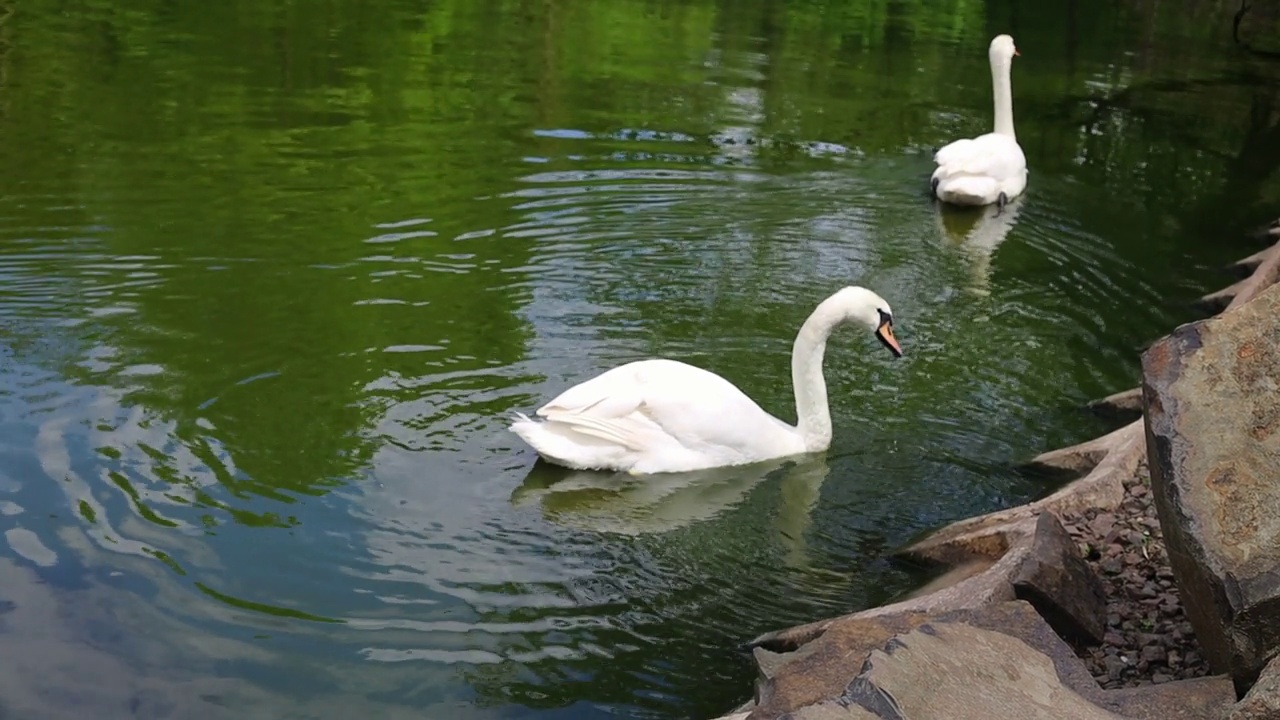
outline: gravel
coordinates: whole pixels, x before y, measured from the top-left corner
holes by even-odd
[[[1083,649],[1080,653],[1099,684],[1106,689],[1155,684],[1207,675],[1209,670],[1181,603],[1168,560],[1150,490],[1149,474],[1144,461],[1135,476],[1125,482],[1125,498],[1119,507],[1111,511],[1092,510],[1062,519],[1065,526],[1104,585],[1107,596],[1107,629],[1102,645]]]

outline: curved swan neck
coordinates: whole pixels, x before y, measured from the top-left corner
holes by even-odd
[[[843,314],[830,298],[818,306],[801,327],[793,344],[792,365],[792,374],[797,416],[797,429],[808,451],[820,451],[828,448],[832,438],[832,427],[823,367],[827,339],[836,325],[843,319]]]
[[[1011,61],[1006,59],[992,59],[991,64],[994,104],[994,132],[1016,139],[1013,120],[1011,81]]]

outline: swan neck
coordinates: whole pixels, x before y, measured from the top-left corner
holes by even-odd
[[[994,132],[1017,140],[1014,129],[1011,84],[1011,63],[1007,61],[997,60],[991,63],[993,86],[994,108]]]
[[[826,344],[831,333],[842,317],[837,309],[823,303],[813,312],[800,329],[793,346],[792,365],[792,375],[796,403],[797,429],[808,452],[821,451],[829,447],[832,437],[832,426],[823,367]]]

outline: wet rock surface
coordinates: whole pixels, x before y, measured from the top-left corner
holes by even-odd
[[[1115,510],[1093,510],[1063,517],[1063,525],[1105,588],[1105,630],[1100,644],[1079,651],[1099,685],[1106,689],[1156,684],[1208,675],[1208,664],[1182,606],[1169,562],[1152,496],[1146,465],[1142,462],[1135,476],[1125,481],[1125,498]]]

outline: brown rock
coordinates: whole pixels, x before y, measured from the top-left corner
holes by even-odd
[[[1207,314],[1216,314],[1222,312],[1228,307],[1249,281],[1247,278],[1228,287],[1204,296],[1194,303],[1194,306]]]
[[[1141,653],[1141,659],[1146,662],[1151,664],[1158,663],[1164,663],[1167,657],[1167,652],[1165,648],[1157,644],[1143,646]]]
[[[1070,538],[1055,515],[1044,511],[1037,520],[1031,553],[1013,576],[1012,583],[1016,597],[1030,602],[1056,631],[1070,642],[1083,645],[1101,642],[1105,629],[1103,622],[1106,606],[1104,589],[1085,561],[1075,552]]]
[[[1135,388],[1114,394],[1088,403],[1088,408],[1097,415],[1110,419],[1130,422],[1139,418],[1142,412],[1142,397],[1140,388]]]
[[[1153,493],[1184,607],[1213,669],[1229,671],[1241,691],[1248,688],[1280,643],[1280,545],[1274,541],[1280,531],[1280,411],[1280,287],[1272,287],[1219,317],[1184,326],[1152,346],[1143,356],[1146,430]]]
[[[1280,717],[1280,659],[1272,659],[1265,667],[1255,684],[1244,697],[1232,710],[1226,720],[1274,720]]]
[[[1132,720],[1217,720],[1230,708],[1236,697],[1230,680],[1222,676],[1186,680],[1168,681],[1161,684],[1107,691],[1093,698],[1102,707]]]
[[[771,719],[793,710],[839,696],[857,674],[864,658],[872,649],[883,646],[893,635],[913,629],[929,619],[925,612],[907,611],[902,613],[878,615],[868,617],[848,616],[831,621],[819,636],[792,652],[779,655],[758,647],[752,649],[758,660],[763,653],[769,660],[767,671],[763,666],[756,694],[757,706],[750,715],[751,720]]]
[[[1228,269],[1240,277],[1247,277],[1252,274],[1273,254],[1280,250],[1280,245],[1271,245],[1263,250],[1228,265]]]
[[[1108,512],[1097,515],[1090,523],[1089,528],[1091,532],[1100,537],[1105,537],[1112,529],[1115,523],[1116,519],[1114,514]]]

